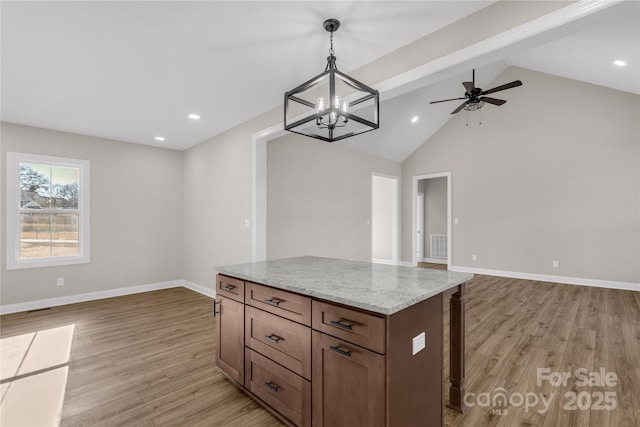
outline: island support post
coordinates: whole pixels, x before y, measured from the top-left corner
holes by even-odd
[[[450,338],[449,345],[450,367],[450,377],[449,398],[448,407],[462,413],[466,410],[466,406],[464,402],[465,386],[465,309],[464,293],[465,284],[463,283],[452,289],[453,292],[450,297]]]

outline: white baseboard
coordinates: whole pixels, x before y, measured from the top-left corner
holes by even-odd
[[[186,288],[199,293],[203,295],[207,296],[211,298],[215,298],[216,297],[216,293],[215,289],[213,289],[187,281],[188,280],[182,280],[182,286]]]
[[[589,286],[614,289],[640,291],[640,283],[612,281],[605,280],[570,277],[531,273],[527,273],[507,271],[450,265],[449,270],[452,271],[503,277],[558,283],[576,285]]]
[[[181,286],[211,298],[215,298],[216,294],[215,290],[186,280],[175,280],[162,282],[88,293],[25,302],[12,304],[0,305],[0,315],[33,310],[120,296],[165,289]],[[507,271],[459,266],[450,265],[448,270],[452,271],[495,276],[567,284],[589,286],[625,290],[640,291],[640,283],[612,281],[571,277]],[[413,262],[399,261],[396,265],[408,267],[417,267]]]
[[[64,305],[114,297],[152,291],[177,287],[182,285],[182,280],[169,281],[143,285],[114,289],[102,291],[72,295],[68,296],[44,299],[12,304],[0,305],[0,314],[6,314],[47,308]]]
[[[397,265],[405,267],[417,267],[417,264],[414,263],[410,261],[399,261]]]
[[[371,262],[373,263],[389,265],[398,265],[398,263],[393,261],[394,260],[382,259],[372,259]]]
[[[74,295],[62,297],[51,298],[12,304],[0,305],[0,315],[41,309],[70,304],[90,301],[114,297],[172,288],[181,286],[211,298],[215,298],[216,294],[214,289],[213,289],[184,280],[176,280],[143,285],[115,289]]]

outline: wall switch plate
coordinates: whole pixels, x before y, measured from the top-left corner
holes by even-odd
[[[250,219],[245,219],[244,222],[244,227],[246,228],[250,228]]]
[[[554,268],[558,268],[559,266],[559,261],[555,260],[553,260],[552,263],[552,267]]]
[[[412,355],[416,354],[420,351],[425,348],[426,342],[426,337],[425,332],[423,332],[418,335],[412,339]]]
[[[64,277],[59,277],[58,279],[57,277],[56,285],[59,286],[64,286]]]
[[[472,261],[477,261],[477,255],[473,254],[475,255],[472,255]]]
[[[459,218],[455,218],[454,221],[455,224],[459,224]]]

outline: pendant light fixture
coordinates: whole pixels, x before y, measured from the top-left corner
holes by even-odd
[[[333,47],[333,34],[340,26],[340,22],[336,19],[327,19],[324,23],[324,29],[330,33],[330,48],[325,71],[284,94],[284,124],[285,130],[329,142],[333,142],[379,128],[379,92],[343,73],[337,70]]]

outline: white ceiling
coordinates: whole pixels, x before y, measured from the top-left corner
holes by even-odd
[[[509,64],[616,89],[640,95],[640,1],[625,1],[536,37],[514,43],[498,52],[486,55],[441,73],[447,77],[430,76],[423,81],[412,84],[416,89],[381,103],[381,126],[378,130],[348,139],[337,144],[402,162],[452,117],[450,113],[460,104],[455,102],[429,105],[428,101],[464,97],[464,89],[460,82],[471,80],[471,69],[476,68],[476,86],[487,89],[492,87],[491,83]],[[613,65],[615,59],[625,59],[628,66],[621,68]],[[509,91],[496,94],[497,98],[509,100]],[[414,125],[410,121],[415,115],[421,119]]]
[[[344,23],[334,37],[339,69],[348,72],[492,3],[488,1],[398,1],[230,2],[1,2],[1,116],[3,121],[183,150],[281,104],[284,92],[324,70],[328,46],[328,35],[322,28],[323,19],[335,16]],[[462,80],[469,80],[471,67],[478,69],[478,86],[485,87],[509,64],[640,94],[640,2],[624,1],[537,38],[513,44],[510,49],[490,54],[415,84],[416,90],[384,101],[381,106],[381,129],[342,142],[347,146],[401,161],[447,121],[456,103],[429,105],[429,100],[463,96]],[[628,61],[626,68],[613,67],[612,60],[622,58]],[[194,122],[186,117],[190,113],[200,114],[202,119]],[[421,117],[415,126],[408,122],[415,114]],[[405,137],[400,142],[395,137],[400,129]],[[164,136],[167,140],[159,144],[153,137]]]

